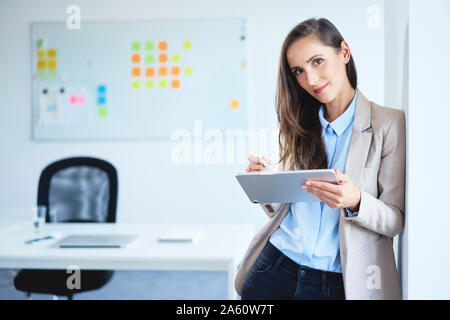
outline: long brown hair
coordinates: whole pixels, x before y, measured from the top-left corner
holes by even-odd
[[[298,84],[295,76],[290,69],[287,59],[287,51],[291,44],[302,37],[315,36],[324,44],[333,47],[338,51],[341,47],[341,43],[344,39],[335,26],[328,19],[323,18],[319,19],[308,19],[295,26],[288,34],[282,46],[279,62],[276,97],[276,107],[278,120],[280,127],[279,137],[280,155],[280,162],[285,162],[287,169],[292,170],[295,165],[297,170],[316,169],[322,169],[327,168],[327,158],[322,136],[322,130],[318,115],[318,109],[321,103],[313,97]],[[347,76],[352,87],[356,90],[357,82],[357,74],[352,55],[346,66]]]

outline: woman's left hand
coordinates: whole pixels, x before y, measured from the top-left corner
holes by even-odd
[[[347,208],[354,212],[358,212],[361,198],[361,192],[351,181],[348,176],[340,172],[335,168],[336,173],[339,181],[339,186],[331,183],[312,180],[307,180],[302,186],[303,189],[316,196],[330,207],[334,209],[339,208]]]

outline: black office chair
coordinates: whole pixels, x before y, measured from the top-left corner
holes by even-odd
[[[49,165],[41,172],[38,189],[38,205],[47,206],[46,222],[51,222],[50,209],[57,208],[57,222],[105,222],[114,223],[116,219],[116,213],[118,186],[117,172],[113,165],[104,160],[86,157],[76,157],[59,160]],[[33,293],[51,294],[57,296],[67,296],[70,301],[76,293],[99,289],[111,280],[114,271],[104,270],[81,270],[80,289],[69,289],[67,285],[67,278],[72,275],[65,270],[40,270],[22,269],[14,279],[14,286],[18,290],[27,292],[28,297]]]

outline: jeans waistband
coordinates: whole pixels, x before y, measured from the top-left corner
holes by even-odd
[[[299,264],[294,261],[285,255],[268,240],[267,243],[263,249],[262,254],[268,258],[275,263],[282,256],[284,256],[282,263],[284,269],[286,269],[293,274],[298,275],[299,271],[304,270],[304,274],[305,274],[322,278],[324,273],[327,279],[342,280],[342,273],[338,272],[332,272],[315,269],[305,266]]]

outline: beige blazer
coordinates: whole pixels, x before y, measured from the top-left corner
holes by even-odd
[[[340,255],[346,299],[402,299],[401,288],[395,262],[393,247],[393,238],[403,230],[404,223],[405,173],[405,117],[402,111],[380,106],[366,99],[362,93],[358,91],[351,141],[344,172],[361,191],[361,199],[359,213],[356,217],[348,217],[344,209],[340,209],[339,232]],[[249,271],[273,232],[277,229],[289,210],[290,203],[260,204],[270,219],[255,235],[241,263],[235,279],[235,289],[240,296],[242,287]],[[280,163],[280,170],[287,168],[288,163]]]

